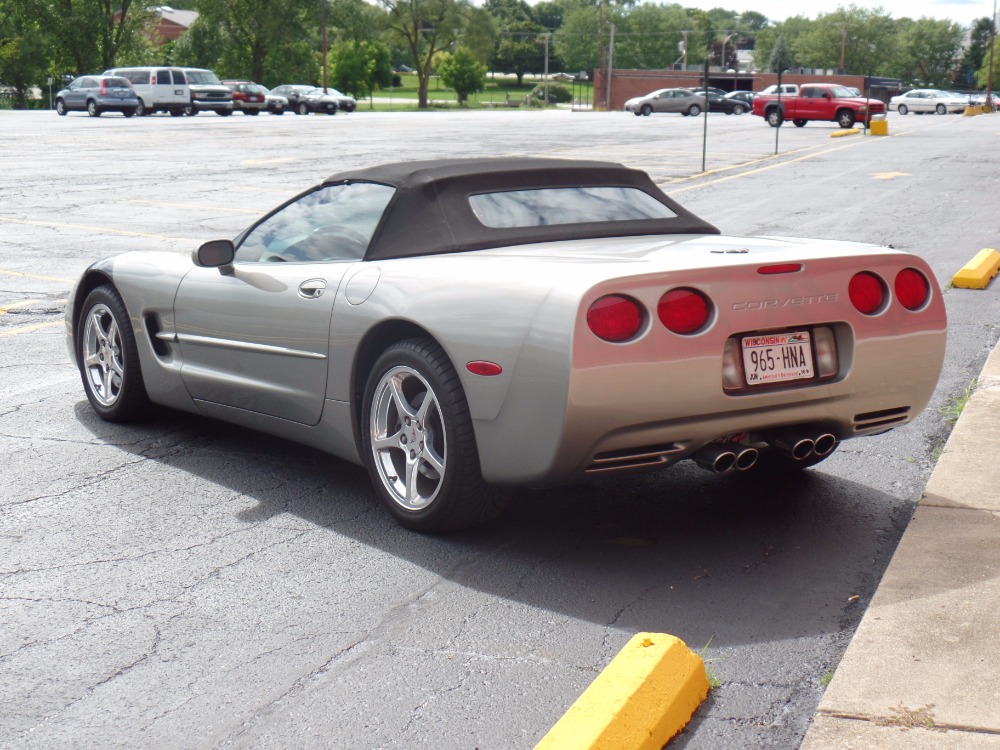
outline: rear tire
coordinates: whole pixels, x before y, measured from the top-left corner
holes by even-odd
[[[796,126],[794,127],[800,128],[804,127],[807,123],[807,120],[803,119],[794,119],[792,123]]]
[[[297,114],[301,115],[305,115],[309,114],[309,108],[307,104],[303,102],[298,105],[296,110]]]
[[[732,110],[732,115],[742,115],[745,111],[744,107],[739,104],[735,104]]]
[[[458,375],[442,348],[430,338],[416,338],[399,342],[386,349],[378,359],[369,374],[362,404],[362,451],[378,498],[401,525],[422,532],[443,532],[485,523],[499,515],[505,507],[501,492],[483,481],[469,407]]]
[[[766,113],[765,118],[768,124],[772,127],[780,127],[784,120],[783,116],[780,110],[776,108],[773,108]]]
[[[945,105],[941,104],[940,104],[936,106],[936,113],[939,115],[943,115],[947,114],[947,109]]]
[[[698,105],[691,105],[687,111],[688,116],[696,117],[701,114],[702,108]]]
[[[88,115],[92,117],[98,117],[101,115],[101,111],[94,100],[88,100],[86,107]]]
[[[118,292],[111,285],[102,285],[91,291],[84,301],[81,314],[75,327],[77,360],[87,397],[96,413],[105,421],[116,422],[136,421],[149,415],[151,405],[144,384],[134,333],[127,310]]]

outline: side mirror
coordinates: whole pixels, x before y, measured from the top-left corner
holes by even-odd
[[[221,268],[232,264],[235,254],[235,247],[232,241],[228,239],[206,241],[193,252],[192,257],[193,264],[202,267],[212,267]]]

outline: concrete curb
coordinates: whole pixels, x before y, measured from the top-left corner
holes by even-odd
[[[656,633],[637,633],[537,745],[536,750],[659,750],[686,725],[695,711],[708,694],[709,687],[703,660],[675,636]]]
[[[980,251],[973,259],[955,274],[952,280],[952,284],[957,287],[976,289],[984,289],[997,274],[1000,269],[1000,252],[994,249],[987,248]]]
[[[1000,661],[1000,512],[1000,465],[995,456],[1000,434],[1000,344],[988,358],[975,390],[962,412],[931,475],[925,492],[819,707],[800,750],[896,750],[976,750],[1000,747],[1000,692],[996,680],[996,666]]]

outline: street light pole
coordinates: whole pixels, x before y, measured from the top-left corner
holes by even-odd
[[[996,44],[997,9],[997,2],[994,0],[993,13],[991,20],[991,26],[990,49],[988,69],[986,97],[986,103],[990,111],[994,110],[992,95],[994,52]]]

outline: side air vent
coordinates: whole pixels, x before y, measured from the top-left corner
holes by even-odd
[[[859,414],[854,417],[855,431],[866,431],[874,429],[889,427],[906,421],[911,411],[910,407],[907,406],[884,410]]]
[[[603,452],[595,455],[592,462],[586,469],[586,473],[598,473],[650,467],[671,463],[670,456],[683,450],[681,446],[673,444],[650,446],[626,450]]]

